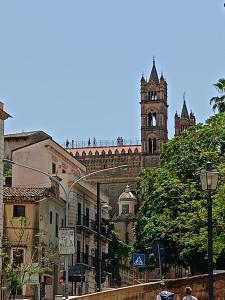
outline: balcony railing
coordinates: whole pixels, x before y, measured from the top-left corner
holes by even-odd
[[[96,225],[95,221],[89,218],[90,217],[85,215],[79,214],[77,216],[77,224],[78,226],[82,226],[89,229],[93,231],[96,231]]]
[[[79,263],[87,265],[94,268],[96,264],[96,260],[95,256],[89,255],[88,253],[78,252],[76,255],[76,263]]]
[[[80,216],[78,213],[77,218],[77,225],[80,226],[85,227],[85,229],[89,229],[95,232],[96,234],[97,228],[97,222],[91,219],[85,215],[80,214]],[[103,219],[101,224],[100,233],[103,237],[110,239],[111,236],[110,231],[108,228],[108,225],[106,224],[105,223],[104,219]]]

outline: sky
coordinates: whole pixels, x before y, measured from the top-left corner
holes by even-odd
[[[5,122],[5,133],[12,133],[24,131],[43,130],[53,137],[56,142],[63,144],[66,140],[85,141],[94,137],[98,140],[114,140],[119,136],[130,139],[140,139],[140,79],[143,72],[148,79],[152,66],[152,60],[154,55],[159,76],[162,71],[168,83],[168,96],[169,112],[168,123],[169,137],[174,136],[174,115],[176,111],[181,112],[184,92],[188,109],[193,111],[198,122],[204,122],[213,112],[209,102],[210,98],[218,94],[213,84],[219,79],[225,77],[225,13],[224,0],[191,0],[187,1],[175,0],[94,0],[40,0],[36,1],[24,0],[0,1],[0,98],[4,105],[4,109],[13,117]]]

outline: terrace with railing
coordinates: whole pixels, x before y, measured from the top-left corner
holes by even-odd
[[[94,138],[87,141],[77,141],[73,140],[64,142],[62,146],[69,149],[72,148],[89,148],[94,147],[92,148],[101,147],[108,147],[117,146],[136,145],[140,145],[141,143],[142,142],[138,139],[124,139],[121,137],[119,137],[115,140],[97,140]]]

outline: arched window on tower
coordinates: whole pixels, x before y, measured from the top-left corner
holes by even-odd
[[[152,126],[156,126],[156,114],[155,111],[152,115]]]
[[[149,113],[148,116],[148,123],[149,127],[156,126],[156,113],[155,112],[153,113]]]
[[[149,151],[150,154],[154,153],[153,152],[153,146],[151,137],[148,141]]]
[[[150,112],[148,115],[148,125],[151,126],[152,126],[152,114]]]
[[[156,151],[156,138],[154,138],[153,141],[153,153],[157,152]]]
[[[148,100],[157,100],[157,92],[155,91],[148,91]]]
[[[156,146],[157,146],[156,142],[156,138],[152,139],[151,138],[148,140],[149,152],[151,154],[157,153],[156,152]]]

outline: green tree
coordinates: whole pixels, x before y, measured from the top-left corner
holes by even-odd
[[[156,239],[162,241],[165,247],[165,260],[169,266],[181,265],[185,267],[190,266],[193,273],[198,272],[205,272],[207,268],[207,214],[206,195],[202,190],[200,185],[199,174],[200,169],[204,166],[207,161],[212,161],[222,174],[225,170],[225,159],[222,147],[225,140],[225,113],[221,113],[209,119],[205,125],[199,125],[183,133],[181,136],[171,140],[164,146],[161,158],[161,163],[160,168],[151,169],[147,169],[143,171],[138,182],[138,189],[143,203],[140,209],[140,217],[136,225],[136,234],[137,240],[135,247],[137,251],[143,251],[147,254],[149,262],[154,263],[153,244]],[[225,187],[222,179],[219,187],[213,198],[214,247],[214,261],[218,264],[224,262],[225,244],[225,238],[221,234],[225,229],[225,209],[224,205]]]
[[[128,264],[131,251],[131,247],[126,244],[120,240],[117,233],[115,232],[113,224],[111,224],[111,239],[109,243],[109,254],[111,266],[112,278],[112,285],[115,286],[120,286],[121,284],[121,278],[120,273],[123,269],[128,267]]]
[[[221,78],[223,79],[219,79],[217,83],[215,84],[214,85],[219,93],[221,95],[211,98],[210,103],[211,104],[213,104],[213,110],[215,111],[217,109],[219,113],[224,112],[225,112],[225,79]]]

